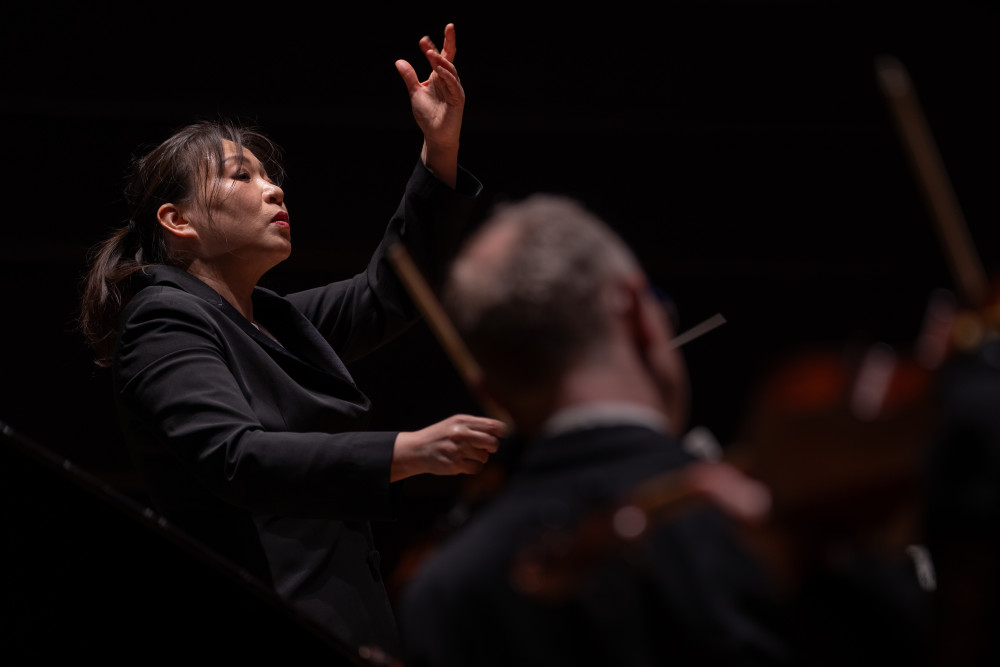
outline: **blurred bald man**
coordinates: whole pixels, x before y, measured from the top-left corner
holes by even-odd
[[[701,463],[680,446],[689,416],[689,382],[686,365],[675,343],[670,314],[631,251],[617,234],[576,200],[542,193],[498,208],[466,242],[453,265],[442,295],[445,308],[484,373],[476,392],[506,410],[523,445],[503,491],[424,564],[401,596],[399,611],[406,667],[512,665],[788,665],[780,611],[766,569],[739,541],[731,513],[747,521],[767,511],[767,491],[723,463]],[[558,561],[580,545],[564,538],[649,480],[686,471],[705,482],[702,491],[719,501],[683,511],[625,547],[612,532],[607,552],[578,569],[579,560]]]

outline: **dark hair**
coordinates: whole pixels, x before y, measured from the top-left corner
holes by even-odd
[[[79,307],[78,326],[86,341],[94,352],[96,365],[105,367],[111,364],[116,338],[118,314],[131,296],[129,284],[134,273],[152,264],[186,266],[187,260],[172,250],[157,219],[158,209],[165,204],[190,202],[203,195],[208,205],[217,193],[202,191],[199,185],[209,180],[211,165],[221,174],[225,139],[250,151],[260,160],[272,180],[280,184],[284,174],[281,149],[255,127],[227,120],[201,120],[181,128],[153,149],[131,160],[123,192],[129,215],[129,219],[90,251],[88,272],[84,279]]]

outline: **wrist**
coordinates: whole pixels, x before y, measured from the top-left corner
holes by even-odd
[[[457,183],[458,163],[458,144],[445,144],[429,142],[425,139],[421,152],[421,159],[429,171],[437,178],[454,189]]]
[[[404,432],[399,432],[396,437],[393,447],[392,458],[390,466],[390,483],[398,481],[414,475],[415,473],[412,468],[412,462],[407,454],[409,450],[407,442],[408,433]]]

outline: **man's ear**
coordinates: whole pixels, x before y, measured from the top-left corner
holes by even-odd
[[[671,343],[673,332],[668,314],[647,283],[641,282],[630,288],[630,307],[627,314],[632,344],[658,387],[668,419],[669,429],[677,437],[685,430],[689,414],[689,379],[682,355]]]
[[[646,354],[656,335],[657,315],[649,296],[649,288],[645,281],[638,278],[628,279],[623,284],[623,305],[622,314],[626,321],[633,341],[637,346],[642,357],[645,358]]]
[[[157,212],[157,219],[159,224],[170,234],[178,238],[191,239],[196,239],[198,235],[197,231],[192,225],[182,210],[176,204],[168,203],[160,206]]]

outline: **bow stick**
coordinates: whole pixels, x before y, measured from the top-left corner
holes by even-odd
[[[971,241],[965,220],[918,101],[908,72],[899,60],[893,56],[883,55],[876,60],[876,70],[880,87],[892,110],[898,133],[906,148],[913,168],[947,251],[947,257],[962,294],[970,305],[977,307],[984,304],[988,291],[988,280]]]
[[[394,268],[435,335],[463,379],[476,396],[489,416],[509,424],[511,421],[506,412],[478,390],[483,375],[480,367],[461,339],[437,298],[402,244],[397,242],[389,248],[388,256]]]

